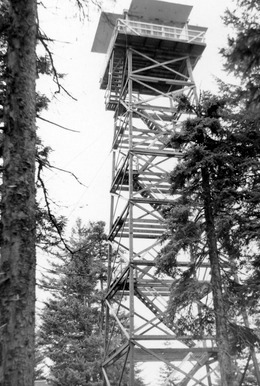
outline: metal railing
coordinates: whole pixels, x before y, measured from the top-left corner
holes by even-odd
[[[173,26],[167,26],[161,25],[130,20],[119,19],[117,28],[119,32],[141,36],[146,36],[174,40],[180,40],[185,41],[189,43],[205,43],[205,31],[200,31],[193,29],[186,25],[182,28],[177,27]]]
[[[108,65],[109,65],[108,74],[108,82],[106,91],[105,96],[105,103],[107,107],[112,98],[116,104],[119,94],[115,91],[113,95],[111,93],[111,89],[113,73],[113,56],[111,56],[118,32],[121,33],[130,34],[140,36],[154,37],[163,39],[176,40],[184,41],[188,43],[205,43],[205,30],[201,31],[196,30],[191,28],[187,25],[182,28],[174,26],[167,26],[155,24],[123,19],[118,19],[116,28],[114,30],[108,49],[106,57],[105,64],[104,68],[101,74],[103,76],[105,72]]]

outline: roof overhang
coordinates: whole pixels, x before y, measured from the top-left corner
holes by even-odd
[[[189,5],[180,4],[167,1],[153,0],[132,0],[128,13],[130,17],[133,17],[144,22],[155,22],[159,24],[172,24],[170,23],[178,24],[178,23],[182,24],[187,22],[190,14],[193,7]]]
[[[100,16],[100,17],[97,29],[92,47],[91,51],[93,52],[100,53],[106,53],[110,43],[112,35],[118,19],[122,19],[124,15],[120,14],[116,14],[112,13],[102,12]]]
[[[168,25],[175,24],[182,24],[187,23],[192,7],[192,6],[167,1],[155,0],[132,0],[128,13],[130,19],[139,20],[143,22]],[[101,53],[106,53],[115,27],[118,19],[123,19],[125,15],[105,12],[101,12],[100,18],[93,44],[92,48],[92,52]]]

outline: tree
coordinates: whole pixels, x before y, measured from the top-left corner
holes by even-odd
[[[35,120],[36,106],[35,90],[36,70],[36,38],[37,34],[36,9],[36,2],[32,0],[9,0],[9,17],[10,23],[8,27],[7,38],[8,47],[6,65],[6,93],[4,113],[3,162],[3,175],[1,213],[2,230],[0,271],[1,295],[0,301],[1,313],[0,317],[1,339],[1,361],[0,384],[7,385],[33,385],[34,371],[34,338],[35,318],[34,314],[35,302],[35,158],[36,136]]]
[[[169,386],[172,385],[176,385],[179,380],[178,381],[178,377],[174,376],[172,376],[172,371],[173,371],[171,367],[165,364],[164,363],[162,367],[160,367],[159,374],[158,385],[164,386],[165,385]]]
[[[234,73],[241,81],[243,88],[243,93],[248,96],[247,107],[254,111],[259,110],[260,95],[259,91],[260,79],[259,75],[260,61],[259,49],[260,47],[260,29],[259,25],[260,19],[260,3],[256,0],[236,0],[236,5],[235,9],[227,10],[225,14],[224,21],[226,25],[232,27],[233,32],[228,41],[228,47],[222,49],[221,52],[226,59],[226,69],[229,71]]]
[[[1,310],[0,319],[0,385],[33,385],[34,379],[34,341],[35,319],[35,259],[36,225],[35,180],[36,140],[36,128],[35,121],[37,110],[37,103],[43,102],[37,99],[35,89],[35,81],[38,73],[42,72],[42,66],[37,68],[36,47],[37,37],[41,40],[45,48],[52,66],[51,71],[58,86],[59,90],[64,90],[59,83],[59,75],[56,70],[46,41],[39,32],[37,16],[37,2],[33,0],[1,0],[0,9],[0,129],[4,131],[0,138],[0,155],[3,159],[1,197],[1,248],[0,271],[0,306]],[[75,0],[81,10],[88,5],[88,1]]]
[[[101,310],[102,286],[105,279],[105,267],[107,244],[106,237],[104,233],[104,223],[100,222],[90,224],[89,227],[83,227],[79,221],[73,232],[72,244],[77,251],[72,255],[68,254],[62,258],[63,263],[59,270],[59,275],[55,281],[52,280],[52,287],[56,288],[55,293],[46,305],[42,314],[42,323],[39,334],[44,354],[51,361],[50,370],[50,376],[54,384],[61,385],[101,385],[101,369],[100,365],[102,357],[103,337],[100,329],[102,318]]]
[[[35,380],[40,380],[45,379],[44,368],[44,356],[38,344],[38,340],[36,335],[35,355]]]
[[[2,136],[1,134],[0,155],[3,160],[3,166],[1,170],[2,187],[1,192],[1,255],[0,264],[1,308],[0,325],[1,329],[0,368],[0,384],[16,385],[33,384],[34,380],[35,283],[35,264],[36,260],[35,245],[40,238],[43,243],[42,229],[49,221],[44,211],[37,206],[35,200],[35,160],[42,158],[40,148],[42,146],[36,136],[35,118],[37,113],[46,106],[47,99],[35,92],[35,83],[39,61],[36,57],[36,39],[38,31],[36,1],[2,1],[0,11],[1,45],[0,64],[1,86],[0,113]],[[38,230],[36,236],[36,217],[38,221]]]
[[[102,302],[104,291],[104,285],[106,281],[107,240],[104,230],[104,222],[91,223],[85,228],[79,220],[73,231],[71,242],[73,248],[76,252],[72,254],[67,253],[62,259],[62,264],[57,271],[58,275],[56,280],[48,279],[55,291],[52,298],[47,302],[42,314],[42,322],[39,332],[39,343],[42,352],[50,361],[50,377],[54,385],[72,386],[81,385],[99,386],[103,384],[101,366],[103,355],[104,338],[103,333],[103,313]],[[121,373],[120,365],[113,375],[114,382],[116,386]],[[143,386],[142,382],[137,376],[136,385]]]
[[[174,145],[178,144],[183,152],[183,158],[170,175],[171,193],[178,196],[171,207],[164,208],[168,226],[166,237],[169,241],[157,258],[159,270],[180,279],[173,290],[172,299],[169,306],[170,317],[175,318],[178,308],[200,300],[205,292],[212,291],[213,309],[202,305],[199,315],[179,318],[179,328],[183,331],[189,329],[198,335],[216,331],[216,337],[222,385],[235,385],[238,378],[232,357],[247,347],[252,347],[259,340],[253,330],[238,322],[237,318],[249,304],[250,293],[253,289],[248,286],[249,280],[238,282],[239,272],[248,264],[253,271],[258,272],[257,264],[258,252],[251,254],[251,262],[245,257],[250,245],[258,242],[259,220],[259,171],[260,140],[259,119],[254,119],[243,110],[238,113],[234,108],[232,100],[224,100],[206,93],[202,97],[199,106],[193,106],[184,96],[180,98],[179,109],[193,115],[184,122],[180,131],[173,136],[172,141]],[[201,263],[208,259],[211,269],[211,285],[205,289],[199,282],[196,275]],[[176,263],[177,256],[182,251],[189,251],[194,262],[188,270],[179,273]]]
[[[260,6],[258,1],[252,0],[237,0],[235,9],[227,10],[224,17],[224,21],[227,26],[232,27],[233,32],[228,41],[228,46],[220,51],[226,60],[226,69],[235,74],[240,81],[240,85],[236,88],[237,100],[239,105],[242,98],[246,101],[245,105],[247,109],[247,114],[253,114],[254,117],[259,117],[260,110],[259,106],[260,98],[259,90],[260,80],[259,76],[260,60],[259,50],[260,44],[260,39],[259,16]],[[256,357],[254,351],[250,352],[255,366],[255,371],[258,385],[260,383],[260,373]],[[254,285],[255,289],[258,276],[258,269],[250,280],[250,286]],[[228,96],[235,89],[228,89]],[[255,299],[259,295],[257,290],[254,294]],[[255,260],[254,264],[257,266],[258,264]]]

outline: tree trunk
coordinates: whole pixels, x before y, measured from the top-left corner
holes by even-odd
[[[2,230],[0,272],[0,332],[1,336],[0,351],[0,386],[34,386],[34,340],[35,318],[35,146],[36,140],[35,117],[36,43],[37,26],[36,19],[36,0],[9,0],[10,6],[11,25],[8,34],[7,75],[7,90],[5,110],[5,124],[3,144],[3,178],[1,211],[2,221]]]
[[[210,184],[208,171],[205,166],[202,170],[202,185],[204,205],[205,220],[206,226],[207,240],[211,270],[211,277],[213,300],[216,324],[216,337],[218,349],[219,350],[218,355],[222,386],[234,386],[235,379],[234,368],[231,356],[229,352],[229,344],[227,323],[225,306],[223,298],[221,274],[217,247],[217,239],[215,231],[214,218],[212,204]]]

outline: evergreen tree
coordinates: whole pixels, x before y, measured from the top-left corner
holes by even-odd
[[[36,335],[36,339],[35,356],[35,380],[40,380],[45,379],[44,366],[45,366],[44,361],[44,356],[39,346],[37,337]]]
[[[36,0],[1,0],[0,5],[0,155],[3,159],[1,170],[2,175],[1,196],[1,228],[0,285],[0,384],[19,386],[33,386],[34,381],[35,303],[35,271],[36,259],[35,246],[37,238],[36,231],[36,213],[37,209],[35,197],[36,192],[35,185],[36,135],[36,119],[37,109],[44,99],[37,100],[35,89],[37,73],[41,73],[42,67],[37,68],[36,47],[37,38],[41,38],[45,48],[49,47],[41,35],[38,27],[37,4]],[[76,4],[82,9],[89,4],[88,0],[76,0]],[[55,81],[59,85],[59,74],[52,66]],[[100,2],[92,0],[96,5]]]
[[[260,65],[260,56],[259,52],[260,48],[260,3],[256,0],[236,0],[236,5],[234,9],[230,9],[226,11],[224,19],[225,24],[231,27],[233,31],[228,40],[228,47],[221,50],[222,53],[226,59],[226,69],[232,72],[241,80],[243,88],[243,93],[248,96],[248,107],[255,112],[259,112],[260,94],[259,90],[260,82],[260,77],[259,73]]]
[[[1,336],[0,359],[0,384],[18,386],[22,385],[33,386],[34,378],[34,340],[35,318],[35,242],[36,238],[35,229],[35,164],[36,130],[35,122],[36,106],[35,88],[36,76],[36,66],[37,6],[35,0],[9,0],[8,5],[8,25],[6,30],[7,48],[5,68],[6,93],[4,97],[3,169],[3,180],[1,192],[2,197],[1,206],[1,222],[2,226],[0,272],[0,322]]]
[[[43,345],[45,356],[51,361],[50,368],[50,375],[55,385],[101,385],[101,376],[100,367],[102,358],[103,338],[100,328],[102,319],[101,310],[101,293],[102,284],[105,279],[105,266],[107,243],[104,231],[104,222],[93,223],[88,227],[84,227],[78,222],[73,234],[72,244],[77,251],[72,255],[68,255],[62,258],[63,263],[60,267],[58,278],[51,285],[56,288],[56,293],[45,306],[42,315],[42,324],[40,330],[40,344]]]
[[[75,252],[71,254],[67,253],[63,258],[60,266],[55,265],[57,273],[56,279],[45,279],[45,286],[51,286],[54,291],[53,297],[47,302],[42,313],[42,322],[39,332],[39,344],[49,364],[50,372],[50,378],[54,385],[71,386],[75,385],[90,386],[99,386],[103,385],[101,367],[103,356],[104,337],[103,332],[103,314],[102,301],[106,279],[107,242],[103,222],[91,223],[86,227],[79,221],[73,230],[71,240],[71,247]],[[117,385],[121,375],[122,364],[118,363],[111,376],[113,386]],[[144,385],[137,371],[135,385],[140,386]],[[121,385],[128,384],[125,375]]]
[[[226,87],[226,95],[233,98],[235,93],[236,97],[237,106],[241,106],[241,98],[246,108],[246,115],[250,115],[255,119],[260,115],[260,95],[259,91],[260,81],[259,73],[260,65],[260,56],[259,52],[260,42],[260,5],[259,1],[251,0],[236,0],[236,4],[232,9],[228,9],[225,14],[224,21],[226,25],[232,28],[232,33],[229,37],[228,42],[228,47],[221,50],[222,54],[226,60],[226,69],[234,74],[240,80],[240,84],[237,88],[231,87]],[[253,288],[254,298],[257,299],[260,293],[255,290],[258,288],[259,276],[257,269],[254,274],[250,279],[250,286]],[[251,354],[255,369],[255,376],[257,380],[257,384],[260,384],[260,372],[257,359],[255,353],[251,349]],[[247,374],[244,375],[246,379],[245,384],[251,384],[247,378]],[[255,191],[255,205],[259,202]],[[258,265],[255,260],[254,265]],[[250,362],[248,367],[250,371]],[[255,379],[253,375],[251,379]]]
[[[169,366],[165,364],[160,368],[159,375],[158,385],[163,386],[174,386],[176,385],[178,381],[178,377],[174,376],[172,376],[173,369]],[[180,380],[179,381],[180,383]]]
[[[157,260],[158,269],[179,279],[172,292],[172,300],[169,305],[169,318],[176,318],[181,333],[191,331],[198,336],[216,333],[222,386],[236,385],[236,379],[240,377],[231,358],[247,347],[252,347],[258,340],[257,335],[246,325],[237,322],[237,317],[247,309],[258,307],[258,299],[252,299],[252,287],[248,284],[255,274],[258,275],[258,251],[249,253],[251,246],[259,242],[259,172],[260,138],[259,119],[254,119],[244,111],[236,112],[232,100],[226,101],[205,92],[199,106],[194,106],[184,97],[180,97],[179,108],[191,115],[183,124],[181,130],[172,137],[173,146],[179,145],[183,152],[183,158],[170,175],[171,191],[177,198],[172,206],[164,209],[168,225],[168,232],[165,239],[170,241],[162,250]],[[200,312],[195,317],[189,313],[178,318],[177,310],[201,300],[204,292],[212,291],[213,309],[202,305]],[[205,284],[201,285],[197,279],[197,275],[201,262],[208,259],[211,269],[211,286],[205,289]],[[194,261],[189,270],[182,272],[177,269],[176,259],[182,251],[190,252]],[[246,267],[255,273],[249,274],[247,280],[239,281],[240,273]],[[251,261],[247,260],[249,254]]]

